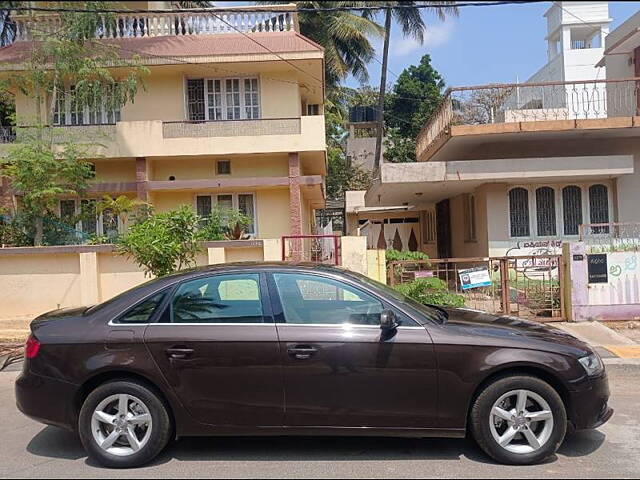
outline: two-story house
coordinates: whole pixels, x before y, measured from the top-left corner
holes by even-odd
[[[610,21],[607,2],[554,2],[547,14],[549,63],[526,83],[450,88],[417,139],[417,162],[412,164],[385,164],[372,188],[354,200],[353,217],[362,218],[367,211],[405,208],[402,217],[411,216],[420,221],[418,248],[440,258],[476,257],[559,253],[563,242],[579,240],[581,233],[601,235],[618,234],[607,226],[584,226],[591,224],[638,222],[638,180],[640,176],[640,127],[638,104],[638,53],[628,45],[635,32],[632,20],[607,36]],[[385,238],[393,238],[401,229],[387,213]]]
[[[254,238],[278,238],[284,235],[308,234],[313,232],[314,210],[325,206],[324,179],[326,172],[324,116],[323,49],[300,34],[293,5],[235,7],[191,13],[172,9],[171,2],[112,2],[114,7],[131,9],[133,13],[118,13],[115,25],[96,32],[97,40],[115,47],[122,58],[138,57],[150,72],[134,101],[119,109],[79,107],[73,98],[72,85],[64,85],[67,91],[55,107],[54,124],[70,131],[105,136],[94,159],[95,173],[86,202],[106,195],[125,195],[151,203],[159,213],[187,204],[201,215],[207,215],[215,205],[238,209],[253,220],[248,229]],[[14,15],[18,32],[14,43],[0,50],[0,74],[19,72],[33,41],[29,29],[56,24],[56,15],[39,12],[34,16]],[[18,119],[32,117],[35,111],[34,99],[14,91]],[[70,215],[81,208],[80,198],[60,198],[60,216]],[[95,223],[76,227],[87,233],[104,233],[105,223],[98,217]],[[14,193],[4,179],[2,193],[6,204]],[[16,142],[14,135],[0,135],[0,143]]]

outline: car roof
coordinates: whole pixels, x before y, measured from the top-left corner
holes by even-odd
[[[248,261],[244,262],[234,262],[201,266],[180,271],[162,278],[175,280],[208,273],[218,273],[226,271],[251,270],[257,271],[262,270],[276,269],[281,270],[310,271],[320,271],[331,272],[341,274],[349,274],[351,272],[343,268],[331,265],[311,262],[269,262]]]

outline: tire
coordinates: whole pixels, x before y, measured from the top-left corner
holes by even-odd
[[[103,384],[90,393],[82,405],[78,422],[78,430],[81,441],[89,456],[105,467],[114,468],[130,468],[142,466],[155,458],[167,445],[171,437],[172,425],[166,405],[149,387],[132,380],[120,380]],[[127,411],[125,419],[120,417],[122,410]],[[104,448],[97,442],[103,442]]]
[[[525,375],[501,377],[487,386],[477,397],[470,411],[470,427],[473,437],[484,452],[498,462],[513,465],[528,465],[542,463],[556,452],[564,439],[567,428],[567,417],[564,403],[555,389],[539,378]],[[526,404],[523,415],[519,414],[518,405]],[[525,402],[521,400],[523,394],[519,392],[524,392]],[[499,440],[503,440],[506,445],[500,445]]]

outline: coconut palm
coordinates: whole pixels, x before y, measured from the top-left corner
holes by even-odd
[[[380,161],[384,121],[384,105],[387,76],[388,58],[392,23],[394,19],[400,26],[404,36],[412,37],[422,45],[424,38],[424,34],[427,28],[422,17],[422,10],[434,12],[443,21],[447,15],[458,15],[458,9],[455,1],[433,1],[425,2],[405,1],[384,1],[382,2],[368,2],[370,6],[391,7],[384,11],[385,21],[385,39],[384,43],[378,109],[380,113],[379,124],[374,161],[374,170],[378,169]],[[426,2],[429,6],[425,6]]]
[[[367,64],[375,58],[375,50],[370,40],[374,38],[382,38],[383,28],[373,20],[370,12],[362,12],[350,11],[309,12],[303,11],[298,14],[301,33],[323,47],[325,51],[325,79],[328,89],[336,86],[350,75],[363,82],[368,80]],[[261,1],[255,3],[262,4],[278,4],[295,3],[299,9],[324,9],[337,7],[356,8],[367,5],[371,2],[329,1],[305,1],[291,2],[286,1]]]

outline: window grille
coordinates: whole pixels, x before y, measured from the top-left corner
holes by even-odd
[[[536,204],[537,226],[537,234],[540,236],[555,236],[557,232],[556,227],[555,191],[550,187],[541,187],[536,190]]]
[[[609,223],[609,213],[608,190],[607,186],[600,184],[592,185],[589,190],[590,222],[594,224],[603,223]],[[591,228],[593,234],[605,234],[609,233],[609,227],[605,226]]]
[[[192,121],[205,121],[204,102],[204,79],[189,79],[187,82],[188,110],[188,118]]]
[[[568,186],[562,189],[564,232],[565,235],[578,235],[579,231],[579,225],[583,223],[582,210],[582,192],[580,187],[576,186]]]
[[[530,236],[529,214],[529,206],[528,191],[524,188],[515,188],[509,191],[510,233],[511,231],[511,237],[526,237]]]

